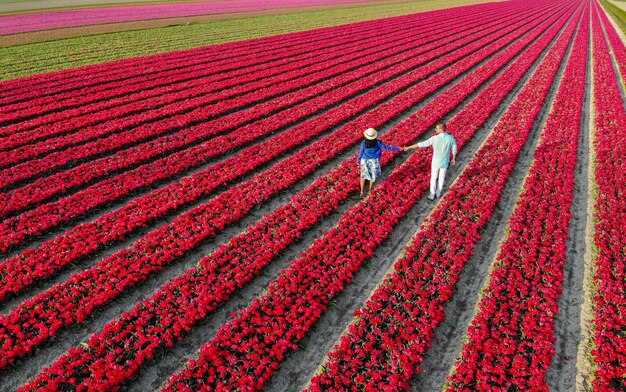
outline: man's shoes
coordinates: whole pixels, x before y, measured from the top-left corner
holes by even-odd
[[[428,200],[432,200],[431,201],[435,199],[435,195],[431,193],[430,195],[429,193]]]
[[[441,197],[441,193],[437,193],[436,196],[436,198],[440,198]]]

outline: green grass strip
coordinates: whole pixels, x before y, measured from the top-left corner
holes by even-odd
[[[622,31],[626,34],[626,11],[606,0],[600,0],[600,2],[610,16],[615,20]],[[622,0],[622,1],[626,1],[626,0]]]
[[[0,48],[0,81],[82,66],[101,63],[126,58],[142,56],[267,36],[395,16],[484,2],[480,0],[424,0],[416,2],[318,11],[302,12],[190,23],[153,28],[75,37]]]

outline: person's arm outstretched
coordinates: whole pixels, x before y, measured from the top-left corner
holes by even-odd
[[[392,150],[396,151],[401,150],[401,147],[388,145],[384,143],[381,141],[379,141],[379,143],[380,147],[388,150]]]
[[[406,147],[406,149],[411,149],[424,148],[432,146],[434,141],[434,137],[432,137],[424,141]]]

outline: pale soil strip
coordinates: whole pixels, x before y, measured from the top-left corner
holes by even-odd
[[[371,6],[408,3],[415,3],[415,13],[485,3],[506,1],[504,0],[443,0],[431,1],[395,0],[391,3],[383,0],[376,0],[371,2],[363,3],[338,4],[332,5],[274,9],[268,10],[222,14],[203,15],[186,17],[170,18],[83,26],[65,28],[22,33],[0,36],[0,47],[12,46],[44,41],[48,41],[89,35],[155,28],[183,24],[209,22],[216,20],[221,20],[247,18],[260,16],[277,15],[305,12],[367,7]],[[362,19],[378,19],[375,17]]]
[[[609,0],[609,2],[610,2],[616,6],[626,11],[626,3],[613,0]]]
[[[595,138],[595,105],[594,94],[595,88],[593,74],[590,73],[589,134],[588,148],[589,152],[587,186],[587,218],[585,226],[585,234],[583,286],[583,294],[580,319],[581,335],[577,353],[576,364],[577,371],[576,386],[576,391],[592,391],[592,377],[596,369],[591,352],[594,347],[594,337],[595,331],[593,324],[595,310],[593,297],[596,290],[593,280],[596,272],[595,261],[597,254],[594,241],[595,229],[595,208],[597,192],[597,186],[595,180],[595,168],[596,156],[594,148]],[[590,60],[591,72],[595,68],[592,54]],[[593,55],[593,40],[590,39],[590,50]],[[589,33],[592,34],[592,28]]]
[[[626,109],[626,75],[622,75],[615,56],[614,52],[615,48],[613,48],[609,40],[605,29],[609,27],[603,25],[603,34],[607,43],[609,49],[609,53],[615,73],[618,77],[621,83],[618,83],[619,89],[621,94],[625,109]],[[626,40],[623,32],[617,25],[615,21],[609,13],[598,3],[600,12],[604,12],[606,14],[607,18],[624,43],[626,44]]]
[[[586,241],[586,234],[589,223],[589,178],[590,150],[589,139],[591,99],[592,70],[591,63],[591,28],[590,31],[588,50],[585,95],[583,103],[578,149],[578,160],[575,173],[575,185],[571,211],[571,216],[567,246],[567,254],[564,266],[564,274],[563,293],[558,305],[559,311],[555,318],[556,351],[550,367],[546,374],[546,382],[551,391],[576,391],[577,385],[577,350],[582,340],[581,314],[582,305],[586,302],[584,295],[585,256],[588,252],[589,246]]]
[[[159,4],[166,3],[170,4],[175,3],[215,2],[234,1],[238,0],[69,0],[71,1],[63,0],[28,0],[24,1],[8,1],[6,2],[0,1],[0,14],[7,14],[30,13],[37,11],[61,10],[88,8],[110,7],[134,5],[138,5]]]

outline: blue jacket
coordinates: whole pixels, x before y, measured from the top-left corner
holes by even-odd
[[[389,150],[400,150],[400,147],[393,146],[387,145],[380,141],[381,140],[376,140],[375,147],[371,148],[365,148],[365,140],[363,140],[361,144],[359,154],[357,158],[357,163],[360,163],[361,159],[377,159],[381,157],[383,148]]]

